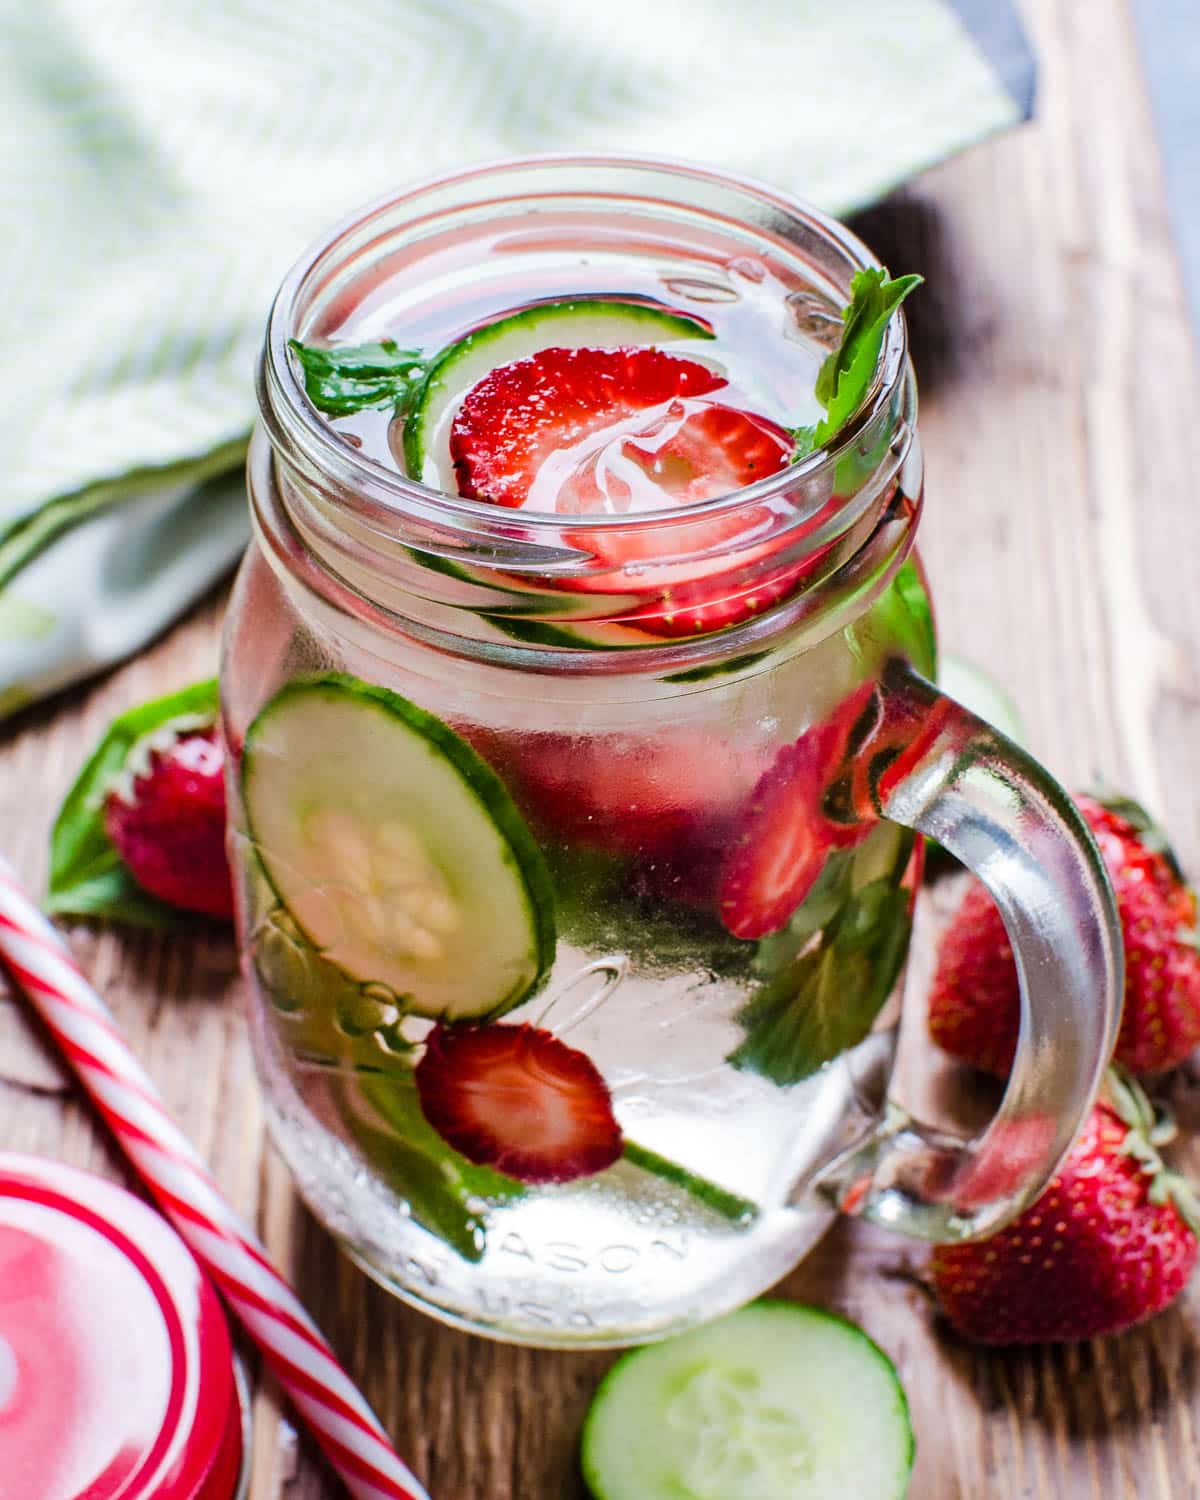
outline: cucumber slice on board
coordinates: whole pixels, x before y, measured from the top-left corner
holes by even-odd
[[[491,371],[551,347],[574,348],[660,345],[687,339],[713,339],[712,330],[704,322],[650,303],[626,302],[596,298],[540,304],[523,309],[471,333],[438,356],[430,368],[406,420],[403,443],[405,460],[410,476],[443,493],[457,494],[458,487],[449,455],[449,423],[460,400]]]
[[[833,1314],[797,1303],[759,1301],[707,1326],[623,1356],[604,1379],[588,1413],[582,1439],[583,1475],[595,1500],[875,1500],[902,1500],[907,1492],[915,1449],[906,1397],[892,1363],[860,1329]]]
[[[249,830],[267,879],[301,932],[326,959],[359,983],[386,987],[401,1010],[449,1020],[495,1017],[526,998],[548,970],[555,952],[553,892],[540,849],[498,777],[450,727],[395,693],[346,676],[332,675],[290,683],[267,704],[247,732],[241,766],[241,787]]]

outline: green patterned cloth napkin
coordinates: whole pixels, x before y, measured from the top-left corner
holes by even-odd
[[[252,414],[252,369],[272,291],[306,242],[350,207],[409,179],[478,159],[545,150],[593,149],[676,154],[751,171],[838,212],[869,202],[918,169],[1014,123],[1029,111],[1033,64],[1005,0],[504,0],[0,0],[0,158],[11,214],[0,248],[7,320],[0,413],[4,468],[0,489],[0,716],[137,650],[226,571],[248,535],[239,467]]]

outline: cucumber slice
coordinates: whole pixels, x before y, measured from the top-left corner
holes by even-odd
[[[583,1473],[594,1500],[872,1500],[901,1500],[906,1495],[915,1450],[906,1396],[891,1361],[859,1328],[832,1314],[796,1303],[760,1301],[702,1328],[623,1356],[604,1379],[588,1413],[582,1439]]]
[[[404,431],[404,459],[410,476],[443,493],[457,494],[458,488],[449,456],[449,424],[461,398],[492,370],[551,347],[571,348],[658,345],[686,339],[713,339],[713,332],[705,322],[648,302],[623,302],[595,298],[540,304],[520,310],[471,333],[438,356],[430,368],[409,412]]]
[[[383,987],[401,1010],[451,1020],[496,1016],[527,998],[553,961],[555,946],[553,892],[541,852],[499,778],[446,724],[394,693],[347,676],[332,675],[291,683],[266,705],[247,732],[240,781],[249,830],[267,878],[304,937],[332,964],[360,983]]]

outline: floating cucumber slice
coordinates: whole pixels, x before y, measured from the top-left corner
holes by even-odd
[[[552,347],[574,348],[654,345],[686,339],[713,339],[712,330],[701,321],[650,303],[613,301],[596,298],[540,304],[523,309],[475,331],[444,351],[432,364],[410,410],[404,430],[404,455],[410,476],[443,493],[457,494],[458,488],[449,456],[447,424],[462,397],[492,370]]]
[[[583,1433],[582,1460],[585,1480],[595,1500],[837,1500],[902,1500],[907,1490],[915,1450],[907,1402],[895,1369],[879,1348],[857,1327],[820,1309],[778,1301],[760,1301],[703,1328],[623,1356],[605,1378],[589,1410]]]
[[[266,877],[302,934],[328,961],[382,998],[390,993],[399,1009],[452,1020],[495,1016],[524,1000],[549,968],[555,950],[554,897],[542,854],[496,774],[447,725],[396,694],[347,676],[331,675],[289,684],[266,705],[247,733],[241,767],[242,792],[249,829]]]

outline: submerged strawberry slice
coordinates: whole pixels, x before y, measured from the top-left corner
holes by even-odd
[[[495,1024],[486,1026],[436,1026],[427,1039],[426,1050],[414,1074],[425,1118],[447,1143],[474,1164],[490,1166],[524,1183],[566,1182],[602,1171],[619,1159],[624,1145],[607,1086],[591,1059],[544,1030],[527,1024]]]
[[[732,493],[785,467],[794,448],[790,434],[769,419],[707,398],[679,396],[637,424],[625,424],[616,432],[605,424],[600,431],[605,440],[591,450],[554,487],[557,511],[582,515],[635,514],[707,501]],[[720,540],[748,529],[747,519],[736,514],[695,523],[705,541]],[[612,560],[624,563],[632,558],[624,543]],[[552,487],[538,484],[543,495]]]
[[[540,833],[553,842],[648,858],[679,855],[696,842],[712,843],[735,814],[753,786],[763,762],[711,734],[703,738],[692,732],[665,730],[654,736],[616,736],[548,734],[511,735],[476,744],[517,794],[520,806]]]
[[[678,498],[690,502],[713,498],[758,481],[786,467],[795,448],[791,434],[770,419],[722,404],[713,403],[691,412],[669,439],[666,449],[667,460],[691,475]],[[669,470],[663,462],[663,483],[670,493],[678,493],[671,487]],[[659,456],[652,448],[645,453],[648,462],[661,463]],[[629,444],[633,452],[638,452],[637,444]]]
[[[688,638],[724,629],[756,616],[792,595],[804,579],[812,575],[829,549],[823,549],[821,556],[764,572],[752,582],[737,584],[727,573],[717,577],[703,577],[665,587],[661,598],[623,618],[623,624],[632,625],[648,634],[671,639]],[[738,565],[762,564],[768,549],[760,548],[738,558]]]
[[[832,849],[853,847],[868,835],[878,819],[841,823],[830,818],[825,805],[825,794],[846,760],[856,725],[871,704],[876,689],[868,681],[848,696],[830,717],[781,750],[752,793],[741,836],[729,852],[718,895],[721,918],[728,930],[739,938],[756,939],[781,928],[808,895]]]
[[[162,743],[153,745],[143,765],[132,768],[127,783],[110,792],[105,807],[105,828],[120,857],[142,889],[171,905],[223,919],[233,915],[233,892],[225,848],[226,814],[223,747],[214,727],[172,736],[167,730]]]

